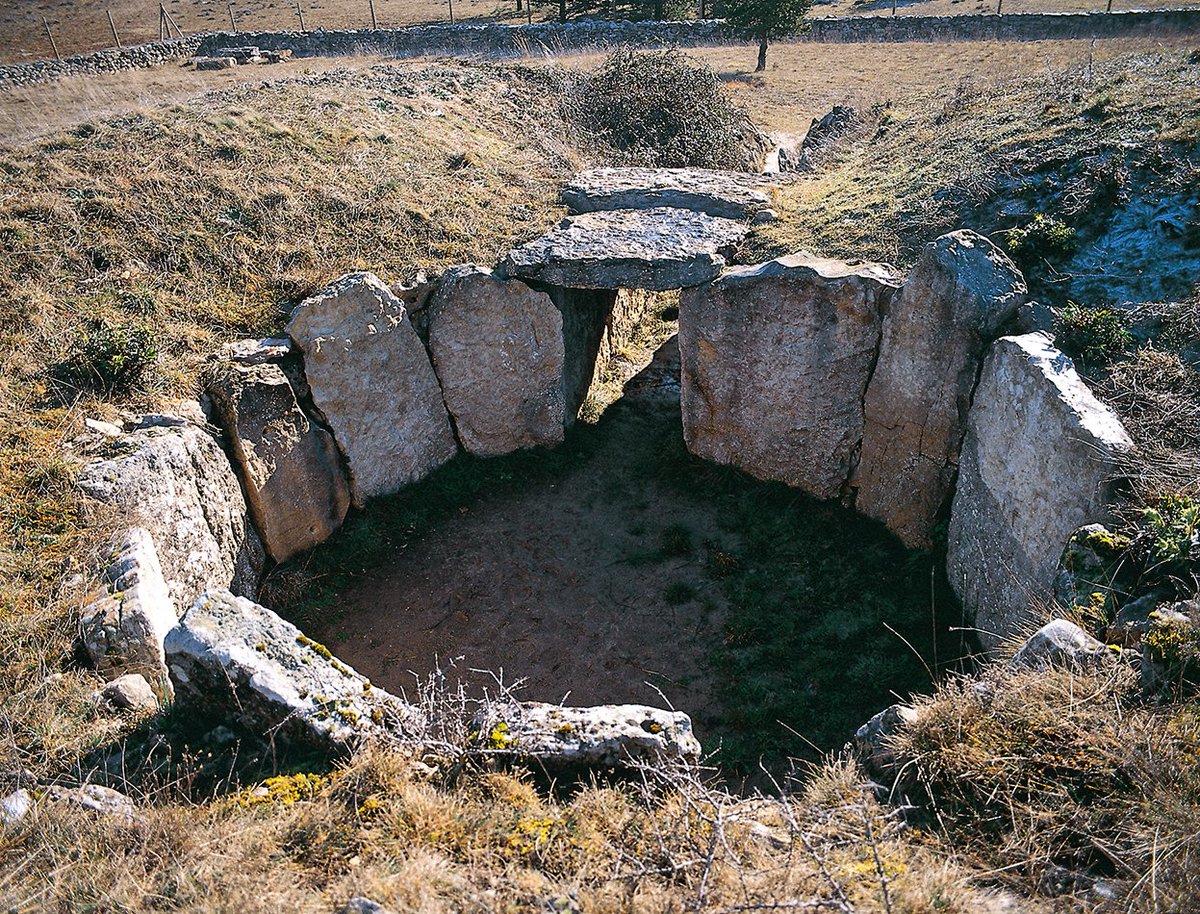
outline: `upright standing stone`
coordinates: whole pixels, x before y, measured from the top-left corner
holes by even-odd
[[[250,509],[269,556],[280,563],[323,542],[339,528],[350,506],[349,487],[342,470],[340,456],[332,436],[304,413],[283,370],[277,364],[232,364],[218,365],[208,385],[210,396],[230,439],[232,451],[239,466]]]
[[[1036,333],[998,339],[987,357],[969,416],[951,517],[947,561],[948,577],[988,649],[1019,631],[1031,618],[1031,602],[1050,600],[1060,556],[1070,535],[1084,524],[1107,519],[1123,458],[1132,450],[1132,442],[1115,414],[1092,395],[1068,357],[1054,347],[1047,335]]]
[[[176,613],[182,613],[203,591],[220,586],[242,593],[255,593],[263,563],[262,544],[249,520],[246,501],[231,462],[215,439],[208,432],[189,424],[143,427],[122,438],[123,456],[86,465],[76,482],[87,495],[122,509],[127,520],[146,529],[150,534]]]
[[[1012,316],[1024,297],[1025,284],[1013,262],[989,240],[973,232],[960,230],[928,244],[900,291],[894,296],[883,329],[879,360],[865,399],[865,430],[860,462],[855,478],[858,511],[884,522],[910,548],[928,548],[932,530],[952,490],[966,418],[986,347]]]
[[[682,400],[684,435],[690,452],[719,463],[736,465],[757,478],[782,481],[823,498],[837,497],[846,483],[863,436],[863,399],[879,345],[882,303],[900,281],[888,266],[846,263],[800,254],[757,266],[731,268],[712,284],[683,292],[680,308],[679,340],[682,363]]]
[[[482,456],[499,456],[522,448],[557,445],[564,438],[564,355],[563,318],[547,294],[533,290],[523,282],[498,280],[489,270],[472,265],[453,268],[442,276],[431,299],[429,346],[446,405],[464,450]]]
[[[373,497],[394,493],[452,458],[457,450],[438,383],[426,352],[402,305],[378,277],[370,273],[355,273],[342,277],[324,291],[302,303],[293,314],[287,332],[302,350],[313,402],[333,432],[347,460],[353,499],[358,506]]]

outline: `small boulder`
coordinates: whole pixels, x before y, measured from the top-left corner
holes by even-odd
[[[235,724],[256,735],[313,746],[324,751],[341,754],[366,741],[407,739],[419,734],[423,722],[416,708],[377,687],[272,611],[226,591],[214,590],[203,595],[185,614],[165,642],[166,659],[175,688],[177,705],[204,716],[220,715],[225,723]]]
[[[121,676],[106,684],[100,691],[100,697],[103,702],[116,710],[137,713],[151,712],[158,709],[159,702],[150,684],[142,674],[130,673]]]
[[[168,690],[163,644],[167,633],[177,624],[177,613],[150,533],[142,528],[132,528],[123,535],[105,571],[106,587],[104,595],[95,600],[84,610],[81,623],[82,643],[95,668],[101,672],[132,671],[143,675]]]
[[[294,348],[289,338],[243,339],[225,344],[221,350],[221,355],[224,360],[242,365],[259,365],[278,362],[290,356]]]
[[[227,433],[239,469],[249,507],[268,554],[276,562],[282,562],[325,541],[340,527],[350,507],[350,490],[333,437],[303,411],[284,372],[278,365],[259,363],[223,363],[211,373],[207,387],[216,412]]]
[[[856,731],[852,743],[854,748],[864,760],[870,772],[876,776],[889,777],[895,773],[895,755],[892,744],[893,737],[903,729],[915,723],[919,718],[919,713],[913,706],[894,704],[873,716]]]
[[[1084,524],[1108,519],[1123,465],[1134,445],[1116,415],[1094,397],[1069,360],[1043,333],[998,339],[985,361],[968,419],[948,537],[947,570],[949,581],[972,618],[984,648],[992,648],[1029,622],[1031,602],[1050,600],[1065,541]]]
[[[565,410],[563,317],[549,296],[518,281],[504,281],[485,268],[470,265],[453,268],[441,277],[430,302],[429,346],[437,376],[460,443],[467,452],[481,456],[498,456],[524,448],[555,445],[563,441]]]
[[[536,702],[526,702],[491,709],[478,720],[481,746],[492,753],[532,762],[551,768],[580,766],[613,767],[681,761],[697,761],[701,754],[701,748],[692,731],[691,719],[685,714],[636,705],[615,705],[591,707],[568,707]]]
[[[391,910],[376,902],[368,898],[359,896],[352,898],[340,909],[339,914],[392,914]]]
[[[354,503],[361,506],[368,499],[397,492],[451,459],[458,452],[438,383],[424,347],[408,319],[405,308],[380,279],[371,273],[354,273],[342,277],[325,290],[302,303],[293,314],[288,327],[289,335],[302,351],[313,403],[346,457]]]
[[[85,494],[121,509],[128,518],[150,534],[177,616],[206,590],[217,586],[239,592],[253,592],[257,587],[264,560],[263,547],[249,519],[247,506],[238,478],[226,454],[210,434],[181,418],[164,425],[166,417],[145,417],[165,420],[136,429],[120,440],[123,456],[91,463],[80,472],[76,483]]]
[[[126,823],[134,823],[139,818],[135,804],[128,796],[114,789],[94,784],[85,784],[78,787],[71,788],[52,786],[45,789],[44,799],[51,802],[61,803],[91,812],[101,816],[120,820]]]
[[[20,824],[32,810],[34,806],[33,796],[25,788],[19,788],[0,800],[0,826],[8,828],[14,827]]]
[[[749,233],[749,226],[742,222],[677,208],[660,207],[651,209],[591,212],[569,217],[541,237],[516,248],[507,255],[504,268],[509,275],[560,287],[613,290],[632,288],[665,291],[699,285],[717,277],[740,241]]]
[[[1082,669],[1102,661],[1109,653],[1104,644],[1089,635],[1077,625],[1066,620],[1058,619],[1046,624],[1025,642],[1010,661],[1010,669],[1042,670],[1054,668]]]
[[[824,499],[839,497],[848,479],[864,433],[863,401],[879,345],[882,307],[900,279],[885,265],[836,261],[800,254],[765,264],[731,268],[716,282],[684,291],[680,305],[679,330],[684,438],[691,453],[718,463],[734,465],[760,479],[782,481]]]

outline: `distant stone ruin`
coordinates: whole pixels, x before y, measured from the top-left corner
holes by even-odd
[[[309,551],[337,531],[350,508],[410,486],[462,452],[486,457],[559,444],[578,413],[602,350],[641,316],[618,302],[626,290],[683,288],[679,318],[683,436],[691,453],[852,506],[887,525],[910,548],[928,548],[939,526],[949,524],[947,574],[986,647],[1016,633],[1031,619],[1030,603],[1050,598],[1064,545],[1078,527],[1105,519],[1130,441],[1114,414],[1094,398],[1065,357],[1042,332],[1012,334],[1026,290],[1021,274],[1002,251],[973,231],[952,232],[928,245],[907,278],[883,264],[836,261],[800,254],[764,264],[730,267],[726,261],[754,222],[771,217],[769,179],[690,170],[604,169],[580,175],[563,193],[574,214],[491,269],[467,264],[413,285],[390,287],[368,272],[342,277],[294,309],[285,338],[234,342],[217,355],[207,376],[207,403],[104,432],[119,444],[119,455],[85,467],[78,482],[85,493],[120,508],[130,524],[112,554],[105,591],[85,614],[83,641],[99,670],[144,675],[163,697],[219,708],[246,727],[336,750],[366,739],[407,740],[423,726],[418,709],[376,687],[268,609],[252,602],[266,565]],[[543,765],[698,758],[687,715],[636,706],[579,710],[516,702],[493,709],[480,725],[481,751],[534,759]]]

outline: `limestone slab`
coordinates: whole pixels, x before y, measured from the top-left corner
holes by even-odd
[[[614,167],[593,169],[576,175],[562,192],[562,201],[575,213],[625,209],[679,208],[735,220],[748,220],[770,207],[769,183],[762,176],[748,173],[696,168],[664,168]]]

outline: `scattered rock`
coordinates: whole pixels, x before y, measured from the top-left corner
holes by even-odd
[[[1028,621],[1030,602],[1050,598],[1064,542],[1082,524],[1107,519],[1122,461],[1134,446],[1118,418],[1092,395],[1068,359],[1042,333],[999,339],[986,359],[969,417],[950,525],[947,561],[948,579],[973,619],[985,648],[992,648]]]
[[[919,712],[909,705],[894,704],[873,716],[856,731],[853,740],[853,746],[866,763],[870,772],[876,776],[889,778],[895,774],[895,755],[892,745],[892,738],[903,729],[915,723],[919,718]]]
[[[226,363],[213,370],[207,386],[217,414],[227,433],[242,479],[244,491],[254,520],[268,554],[276,562],[282,562],[325,541],[340,527],[350,507],[350,491],[333,437],[304,413],[287,378],[279,365]]]
[[[85,784],[78,787],[70,788],[52,786],[45,789],[43,798],[48,801],[66,804],[95,813],[102,816],[115,818],[131,824],[139,818],[134,802],[126,795],[114,789],[94,784]]]
[[[702,749],[694,736],[689,715],[636,705],[612,705],[592,707],[568,707],[536,702],[525,702],[491,710],[479,720],[480,738],[484,748],[552,768],[578,766],[612,767],[699,759]]]
[[[390,910],[374,901],[364,897],[356,897],[349,900],[340,910],[339,914],[393,914]]]
[[[438,383],[422,343],[407,318],[405,308],[373,273],[355,273],[342,277],[324,291],[302,303],[293,314],[287,331],[304,353],[306,373],[314,405],[329,426],[347,460],[353,499],[357,506],[373,497],[394,493],[451,459],[458,452]]]
[[[586,213],[568,218],[541,237],[510,251],[504,265],[509,275],[562,287],[611,290],[636,288],[663,291],[699,285],[717,277],[735,248],[750,229],[742,222],[679,209],[661,207],[643,210],[620,210]]]
[[[242,365],[258,365],[279,362],[291,355],[293,351],[292,341],[287,338],[267,338],[265,339],[246,339],[234,341],[222,347],[221,356],[224,360]]]
[[[226,591],[214,590],[203,595],[182,617],[177,627],[168,635],[165,646],[167,662],[175,688],[177,705],[203,716],[219,715],[224,723],[236,725],[253,734],[311,745],[325,751],[342,753],[365,741],[377,739],[398,740],[418,735],[422,724],[418,710],[377,687],[270,610]]]
[[[1139,645],[1151,627],[1151,618],[1163,605],[1163,594],[1156,592],[1150,592],[1130,601],[1121,606],[1105,633],[1105,642],[1127,648]]]
[[[782,481],[823,498],[837,498],[848,478],[863,435],[863,400],[879,343],[882,305],[900,281],[888,267],[879,264],[847,263],[800,254],[761,265],[731,268],[716,282],[683,292],[680,308],[679,343],[682,360],[682,400],[684,435],[690,452],[718,463],[736,465],[757,478]]]
[[[197,71],[212,71],[230,69],[234,68],[237,64],[237,60],[232,57],[200,57],[194,59],[194,66]]]
[[[1025,293],[1025,284],[1017,268],[1002,251],[981,235],[966,230],[943,236],[927,245],[900,291],[894,295],[883,328],[879,359],[865,399],[865,428],[857,476],[857,510],[886,524],[910,548],[928,548],[932,531],[952,491],[967,414],[985,349],[1010,319]]]
[[[100,699],[117,710],[137,713],[157,710],[159,706],[158,700],[150,684],[142,674],[130,673],[121,676],[106,684],[100,692]]]
[[[7,828],[18,825],[32,811],[34,803],[32,795],[23,788],[19,788],[0,800],[0,826]]]
[[[523,448],[555,445],[563,440],[565,411],[563,318],[548,295],[534,290],[522,282],[500,280],[489,270],[470,265],[452,269],[442,276],[430,304],[429,344],[433,362],[459,441],[467,452],[481,456],[498,456]]]
[[[84,609],[81,622],[82,643],[94,666],[101,672],[130,671],[140,673],[169,692],[163,649],[164,638],[177,622],[178,614],[162,570],[151,534],[143,528],[132,528],[124,534],[105,571],[106,593]]]
[[[90,464],[79,473],[78,485],[85,494],[122,509],[129,520],[149,531],[177,616],[205,590],[224,586],[240,593],[256,590],[263,563],[262,545],[250,522],[243,493],[230,461],[212,436],[188,422],[175,425],[156,425],[135,430],[119,441],[126,455]]]
[[[825,115],[819,119],[814,118],[801,144],[797,147],[782,146],[778,152],[778,168],[780,172],[810,172],[816,169],[819,151],[852,130],[857,122],[857,110],[851,106],[836,105]]]
[[[1010,667],[1016,669],[1044,670],[1053,667],[1079,669],[1098,663],[1109,653],[1103,644],[1083,631],[1078,625],[1063,619],[1058,619],[1046,624],[1025,642],[1010,661]]]
[[[766,190],[769,184],[761,175],[696,168],[656,168],[622,167],[618,168],[600,168],[578,174],[562,191],[562,200],[575,214],[612,210],[640,210],[667,207],[693,211],[728,219],[748,220],[771,205],[771,199]]]

